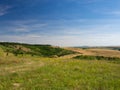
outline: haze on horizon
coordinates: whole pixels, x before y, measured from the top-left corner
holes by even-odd
[[[3,42],[18,42],[25,43],[44,44],[48,44],[60,46],[120,46],[120,0],[69,0],[0,0],[0,41]]]

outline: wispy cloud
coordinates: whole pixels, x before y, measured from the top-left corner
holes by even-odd
[[[27,35],[1,35],[0,37],[0,41],[18,42],[25,43],[41,44],[48,44],[60,46],[77,46],[75,45],[82,46],[86,45],[93,46],[98,46],[107,45],[105,46],[110,45],[120,45],[119,37],[119,33],[113,33],[115,34],[111,33],[113,34],[103,34],[91,35],[75,36],[70,36],[66,35],[62,36],[58,36],[50,35],[52,36],[44,35],[31,34]]]
[[[102,0],[69,0],[67,1],[73,2],[77,2],[79,4],[89,4],[101,1],[104,1]]]
[[[117,10],[113,11],[107,12],[105,13],[108,14],[119,16],[120,14],[120,10],[116,11]]]
[[[1,34],[0,37],[0,41],[10,41],[26,43],[30,43],[45,44],[50,44],[60,46],[64,46],[87,45],[95,46],[106,45],[111,45],[115,44],[118,45],[120,41],[119,39],[120,35],[120,31],[119,30],[120,26],[119,25],[120,21],[112,20],[100,20],[100,22],[97,18],[97,20],[87,20],[79,21],[77,20],[73,21],[68,20],[52,21],[47,21],[43,23],[43,22],[36,20],[25,20],[9,21],[10,26],[6,25],[8,26],[6,30],[8,30],[12,33],[10,34]],[[80,24],[84,22],[86,22],[86,23],[81,28]],[[79,25],[72,25],[71,26],[70,22],[72,22]],[[86,24],[88,22],[91,22],[88,24]],[[11,34],[14,33],[16,34]],[[92,23],[94,24],[91,24]],[[4,30],[5,32],[5,29]]]
[[[13,7],[6,5],[0,5],[0,16],[2,16],[8,13],[9,11],[8,10]]]
[[[11,30],[15,32],[19,32],[17,33],[22,32],[30,32],[35,30],[39,30],[43,27],[47,25],[48,24],[40,23],[32,23],[34,24],[23,25],[25,24],[17,25],[13,26],[15,27],[11,27]]]
[[[1,24],[5,25],[1,28],[3,29],[5,33],[9,33],[10,32],[14,34],[15,33],[20,33],[18,34],[22,33],[31,32],[38,30],[42,30],[40,29],[48,25],[47,24],[47,23],[38,22],[37,20],[19,20],[15,21],[8,21],[0,23]]]
[[[115,16],[120,16],[120,9],[117,8],[113,10],[109,9],[102,8],[100,9],[96,9],[92,10],[92,12],[104,15],[107,15],[112,16],[110,15]]]

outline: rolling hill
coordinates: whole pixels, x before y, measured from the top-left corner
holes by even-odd
[[[37,45],[29,44],[15,43],[4,42],[0,42],[0,48],[1,52],[0,55],[4,55],[3,54],[7,56],[10,55],[16,55],[14,56],[22,55],[20,56],[27,55],[36,56],[51,57],[58,57],[66,55],[76,53],[73,51],[64,49],[59,47],[55,47],[50,45]]]
[[[105,49],[91,48],[87,49],[77,48],[64,48],[56,47],[49,45],[33,45],[29,44],[11,43],[6,42],[8,43],[3,42],[5,43],[0,43],[0,90],[120,90],[120,69],[119,71],[120,65],[120,60],[119,55],[120,57],[119,51],[115,50]]]

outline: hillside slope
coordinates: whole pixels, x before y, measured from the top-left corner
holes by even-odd
[[[21,56],[25,55],[29,55],[34,56],[34,55],[38,56],[49,57],[58,57],[66,55],[75,53],[75,52],[68,50],[62,49],[64,48],[54,47],[50,45],[38,45],[26,44],[14,43],[2,42],[0,43],[0,47],[1,51],[0,49],[1,53],[0,53],[2,56],[4,51],[4,55],[6,55],[7,56],[12,54],[16,56],[19,55],[23,55]]]
[[[54,47],[49,45],[30,45],[26,44],[10,43],[1,43],[0,46],[0,90],[120,90],[120,69],[119,71],[120,65],[120,59],[115,57],[116,58],[100,56],[96,56],[95,52],[96,53],[100,52],[100,50],[98,50],[98,52],[93,51],[90,49],[86,49],[72,48],[72,50],[77,52],[79,53],[75,53],[71,51],[67,48],[63,49],[58,47]],[[58,56],[61,55],[60,57],[56,58],[50,58],[48,57]],[[32,55],[36,55],[38,57],[33,57]],[[3,58],[2,55],[6,55]],[[105,52],[103,51],[101,49],[101,52]],[[26,55],[31,55],[29,56],[24,56]],[[98,55],[102,55],[101,53]],[[106,52],[109,53],[111,52]],[[12,55],[14,56],[9,56]],[[45,57],[40,57],[43,56]]]

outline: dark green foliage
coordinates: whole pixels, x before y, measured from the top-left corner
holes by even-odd
[[[27,55],[35,56],[33,55],[40,56],[48,57],[59,56],[57,57],[63,56],[68,54],[72,54],[76,52],[74,52],[69,50],[67,50],[57,47],[53,47],[50,45],[38,45],[24,44],[15,43],[1,42],[0,45],[6,53],[13,53],[15,56],[20,55],[29,54]],[[24,50],[24,48],[26,49],[28,50]]]
[[[82,55],[74,57],[74,59],[78,59],[91,60],[120,60],[120,58],[116,57],[110,57],[98,56],[91,56],[85,55]]]
[[[14,50],[10,53],[12,53],[16,56],[21,54],[22,56],[25,52],[24,51],[20,49],[15,49],[17,50]]]
[[[36,55],[41,56],[50,57],[55,55],[60,56],[64,56],[65,55],[75,53],[72,51],[67,50],[57,47],[53,47],[49,45],[27,45],[26,47],[32,50],[32,52],[29,52],[33,55]]]

